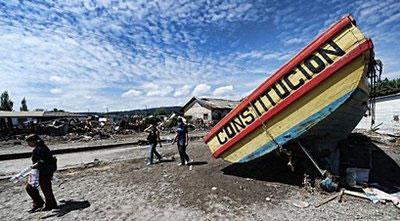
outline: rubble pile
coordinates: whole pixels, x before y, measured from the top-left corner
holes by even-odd
[[[35,133],[41,136],[44,140],[73,141],[88,141],[114,138],[119,135],[128,135],[141,132],[153,122],[155,121],[159,123],[162,130],[168,130],[173,124],[169,123],[165,117],[158,117],[150,116],[146,117],[137,115],[115,120],[113,118],[93,116],[85,118],[61,118],[47,121],[37,122],[29,121],[31,122],[26,122],[24,126],[19,128],[15,128],[7,134],[1,135],[0,140],[1,141],[23,140],[25,136],[31,133]],[[170,124],[163,125],[167,122]]]

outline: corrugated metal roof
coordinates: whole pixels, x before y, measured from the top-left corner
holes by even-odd
[[[0,111],[0,118],[3,117],[3,118],[7,117],[14,118],[31,118],[50,117],[62,118],[65,117],[81,117],[85,115],[72,113],[66,112],[55,112],[49,111],[51,112],[39,111],[28,111],[24,112],[6,111]]]
[[[231,100],[216,98],[203,98],[193,97],[182,107],[182,111],[184,111],[196,101],[202,106],[209,109],[232,109],[240,102]]]
[[[44,112],[44,117],[83,117],[88,115],[80,114],[73,113],[67,112],[56,112],[51,111],[47,112]]]
[[[23,112],[5,111],[0,111],[0,117],[43,117],[44,113],[43,111],[35,111]]]
[[[238,101],[228,100],[224,99],[214,98],[199,98],[198,101],[214,109],[232,109],[240,102]]]

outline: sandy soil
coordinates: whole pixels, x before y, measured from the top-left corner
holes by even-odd
[[[313,205],[330,196],[326,193],[318,192],[310,193],[300,186],[301,181],[298,176],[287,171],[278,161],[271,158],[261,166],[254,167],[250,165],[244,166],[231,165],[221,160],[211,159],[208,148],[201,141],[191,142],[188,153],[195,161],[193,168],[176,166],[176,162],[165,162],[151,166],[145,166],[144,158],[120,162],[92,164],[85,167],[63,171],[57,173],[58,180],[54,185],[55,194],[60,206],[60,210],[48,212],[38,212],[30,215],[26,212],[30,207],[30,200],[21,185],[15,185],[6,181],[0,181],[0,220],[34,220],[38,219],[61,220],[223,220],[318,220],[324,219],[335,220],[353,220],[357,219],[374,220],[400,220],[400,211],[391,204],[373,204],[366,200],[344,196],[344,202],[339,203],[335,200],[315,209]],[[176,155],[174,148],[160,150],[169,157]],[[390,149],[396,149],[400,146],[394,146]],[[304,204],[307,208],[298,208]]]

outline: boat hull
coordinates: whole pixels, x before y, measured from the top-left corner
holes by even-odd
[[[355,127],[361,119],[367,108],[368,93],[365,89],[363,77],[364,78],[367,67],[356,63],[352,64],[330,79],[321,85],[309,94],[296,102],[290,107],[286,109],[277,117],[276,122],[269,122],[272,126],[268,127],[268,131],[274,138],[261,145],[262,141],[270,138],[263,128],[260,128],[254,138],[249,138],[248,146],[260,146],[254,150],[251,148],[247,149],[244,145],[238,145],[224,154],[223,158],[231,162],[246,162],[262,156],[270,152],[292,140],[300,137],[304,134],[303,138],[306,137],[308,141],[313,136],[318,136],[318,140],[333,144],[340,140],[345,138]],[[342,109],[347,109],[349,105],[354,113],[345,118],[336,117],[336,112],[341,113],[347,113]],[[353,70],[354,67],[359,67],[358,72]],[[332,136],[324,137],[328,132]],[[351,105],[357,100],[357,105]],[[315,108],[320,110],[315,112]],[[358,62],[362,61],[360,57]],[[292,122],[298,122],[296,125]],[[247,142],[246,139],[241,142]],[[260,143],[254,143],[259,140]],[[361,92],[364,96],[359,95]],[[336,118],[332,119],[331,115]],[[329,104],[324,106],[327,102]]]
[[[329,133],[338,140],[345,138],[350,131],[356,126],[365,112],[368,98],[368,88],[366,76],[372,56],[372,43],[359,31],[351,17],[347,17],[336,24],[323,34],[285,65],[276,73],[253,92],[218,124],[211,131],[204,139],[215,157],[220,157],[231,162],[246,162],[262,156],[285,144],[294,139],[299,139],[308,136],[321,135],[321,131]],[[351,114],[343,118],[339,117],[331,118],[346,109],[351,106]],[[316,48],[310,52],[306,53],[310,47]],[[329,38],[324,39],[326,33],[330,33]],[[347,129],[340,130],[341,125]],[[332,34],[331,29],[337,31]],[[327,51],[331,54],[322,53]]]
[[[368,109],[367,104],[370,95],[365,91],[357,88],[345,102],[338,108],[328,116],[306,131],[298,138],[303,145],[307,146],[321,166],[326,170],[330,171],[334,174],[339,174],[340,152],[338,148],[339,142],[347,138],[347,136],[351,133]]]

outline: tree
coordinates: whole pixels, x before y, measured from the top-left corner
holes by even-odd
[[[166,109],[164,108],[158,108],[154,111],[154,115],[157,116],[162,115],[166,115],[167,113]]]
[[[9,96],[8,91],[5,91],[1,94],[0,99],[0,110],[7,111],[12,111],[13,109],[13,101],[10,100]]]
[[[173,117],[175,118],[170,119],[164,123],[164,126],[167,128],[171,128],[177,125],[177,117]]]
[[[21,102],[20,112],[21,111],[28,111],[27,103],[25,97],[24,97]]]
[[[376,92],[375,94],[371,94],[372,97],[377,96],[383,96],[398,93],[400,92],[400,78],[391,80],[390,80],[386,78],[385,79],[379,82],[377,82],[376,87]]]
[[[13,109],[13,103],[10,99],[7,91],[5,91],[1,94],[0,99],[0,110],[5,111],[12,111]],[[12,128],[11,120],[9,119],[8,119],[6,124],[6,120],[4,118],[0,118],[0,131],[2,130],[6,130],[7,132],[7,128]]]

